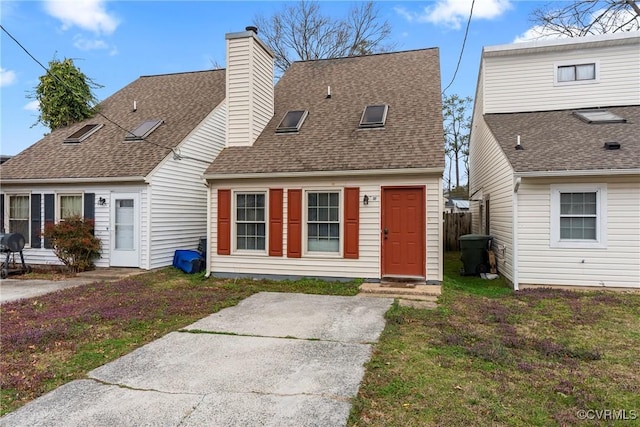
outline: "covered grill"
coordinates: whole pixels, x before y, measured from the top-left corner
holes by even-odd
[[[25,238],[22,234],[16,233],[0,233],[0,257],[3,252],[6,256],[1,266],[0,273],[0,277],[4,279],[9,275],[9,265],[11,261],[11,256],[16,253],[20,253],[21,263],[21,270],[16,269],[15,271],[19,271],[23,273],[27,272],[29,270],[25,263],[24,258],[23,251],[25,244]],[[13,264],[15,264],[15,255],[14,257]]]

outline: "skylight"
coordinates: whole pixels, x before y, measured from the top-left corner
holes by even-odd
[[[69,136],[64,140],[64,143],[79,143],[83,141],[98,130],[104,125],[100,124],[89,124],[84,126]]]
[[[298,132],[300,128],[306,117],[309,111],[306,110],[291,110],[286,113],[284,117],[276,129],[276,132],[279,133]]]
[[[384,127],[385,123],[388,107],[385,103],[381,105],[370,105],[366,106],[363,112],[360,122],[360,128]]]
[[[125,141],[129,141],[142,140],[150,134],[158,127],[163,123],[163,120],[151,119],[145,121],[140,125],[136,128],[128,133],[125,137]]]
[[[626,119],[621,117],[606,110],[585,110],[583,111],[574,111],[573,114],[585,122],[590,124],[595,123],[625,123],[628,121]]]

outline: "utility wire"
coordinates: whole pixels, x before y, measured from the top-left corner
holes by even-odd
[[[445,88],[442,92],[442,95],[444,95],[446,91],[454,82],[458,72],[460,66],[464,51],[469,30],[474,8],[475,0],[472,0],[469,16],[467,23],[463,41],[460,53],[455,71],[451,81]]]
[[[73,88],[71,87],[57,75],[53,73],[36,58],[2,25],[0,23],[0,28],[33,60],[41,67],[45,70],[46,73],[55,79],[66,88],[75,96],[79,98],[78,94],[74,92]],[[179,151],[172,147],[169,147],[156,142],[152,141],[147,138],[140,138],[139,140],[152,144],[172,152],[175,158],[179,160],[184,159],[196,161],[203,163],[210,164],[211,162],[201,159],[193,157],[181,155]],[[101,112],[99,108],[95,108],[101,102],[97,102],[92,108],[95,112],[106,120],[125,132],[130,135],[137,137],[135,134]]]

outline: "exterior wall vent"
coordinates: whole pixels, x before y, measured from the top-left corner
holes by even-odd
[[[607,150],[616,150],[620,149],[621,146],[619,142],[605,142],[604,144],[604,148]]]

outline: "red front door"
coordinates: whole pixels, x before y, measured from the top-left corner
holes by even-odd
[[[425,277],[425,257],[426,238],[425,225],[426,221],[425,212],[425,187],[383,188],[382,209],[382,276],[412,276]]]

